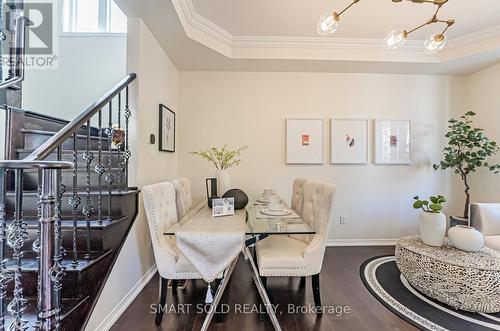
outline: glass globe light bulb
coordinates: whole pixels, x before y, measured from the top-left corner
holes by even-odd
[[[425,53],[430,55],[438,52],[442,50],[446,44],[447,39],[445,35],[441,34],[437,33],[439,34],[434,34],[430,36],[425,40],[424,44],[425,50],[424,48]]]
[[[316,28],[319,35],[325,36],[331,34],[337,30],[339,23],[339,16],[335,13],[329,12],[325,12],[320,18]]]
[[[383,44],[386,49],[395,49],[403,45],[406,41],[407,40],[405,31],[401,29],[395,29],[391,31],[390,31],[386,37]]]

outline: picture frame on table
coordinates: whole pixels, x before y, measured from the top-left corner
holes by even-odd
[[[411,120],[375,120],[375,164],[409,165],[412,159],[412,137]]]
[[[176,143],[175,139],[176,133],[176,114],[170,109],[166,106],[160,103],[159,108],[159,151],[172,153],[175,152]]]
[[[286,164],[323,164],[324,162],[323,156],[324,152],[324,119],[306,118],[286,118]]]
[[[235,206],[234,197],[230,197],[228,198],[223,198],[213,199],[212,202],[212,217],[214,218],[226,216],[231,216],[235,214]]]
[[[330,119],[330,138],[331,160],[331,164],[367,164],[369,161],[369,139],[368,135],[369,121],[368,119]]]

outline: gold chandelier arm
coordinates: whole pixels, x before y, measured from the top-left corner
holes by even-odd
[[[438,21],[441,23],[445,23],[446,25],[445,29],[441,32],[441,35],[445,35],[444,34],[455,22],[454,18],[446,21]]]
[[[338,13],[334,13],[334,16],[338,17],[337,18],[350,8],[355,4],[361,0],[352,0],[354,1],[350,4],[348,6]]]
[[[405,38],[410,34],[415,31],[420,29],[425,26],[436,23],[444,23],[447,25],[441,34],[442,35],[448,30],[450,26],[454,24],[456,22],[452,19],[448,20],[438,20],[437,16],[441,8],[445,2],[437,4],[437,8],[433,16],[429,20],[422,24],[408,31],[405,30],[404,33]],[[430,0],[428,1],[423,1],[426,2],[430,2],[435,3],[434,1]],[[412,1],[413,3],[413,0],[409,0]]]

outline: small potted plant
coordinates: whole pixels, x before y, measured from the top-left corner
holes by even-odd
[[[499,147],[497,143],[488,139],[484,133],[483,129],[472,127],[473,122],[472,119],[476,114],[470,111],[461,116],[459,120],[453,119],[449,120],[449,131],[445,136],[448,140],[448,145],[444,149],[443,160],[438,164],[434,164],[434,169],[453,169],[454,173],[458,175],[464,184],[465,200],[465,204],[462,216],[452,216],[452,223],[462,223],[466,220],[470,226],[469,213],[469,208],[471,199],[470,192],[470,176],[480,168],[484,167],[495,174],[500,173],[500,164],[492,164],[488,163],[488,159],[499,152]]]
[[[428,200],[421,200],[417,195],[414,198],[413,208],[422,210],[420,217],[420,235],[423,242],[428,245],[440,247],[443,246],[446,234],[446,216],[442,213],[443,205],[447,200],[444,196],[439,195],[435,196],[431,196]]]
[[[239,165],[241,161],[239,157],[243,151],[247,149],[247,146],[243,146],[235,150],[229,150],[226,144],[222,148],[218,148],[214,147],[205,151],[191,152],[192,155],[198,156],[210,162],[215,166],[216,170],[215,176],[217,180],[218,191],[221,195],[231,189],[231,184],[228,169],[235,166]]]

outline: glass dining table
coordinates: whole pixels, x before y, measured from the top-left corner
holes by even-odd
[[[245,229],[246,236],[245,245],[242,251],[245,260],[250,268],[252,277],[267,312],[273,325],[275,330],[282,330],[275,313],[274,308],[270,301],[260,277],[256,261],[252,255],[249,248],[253,246],[260,240],[272,235],[285,235],[300,234],[311,235],[316,234],[314,230],[298,216],[296,218],[284,217],[279,218],[275,217],[267,217],[263,214],[259,212],[265,205],[255,203],[251,200],[245,209],[246,214]],[[214,309],[209,309],[203,324],[201,330],[207,330],[222,296],[237,261],[237,257],[225,271],[215,293],[213,302],[211,304]],[[202,202],[192,209],[188,213],[165,231],[163,235],[172,236],[193,218],[209,208],[206,202]]]

